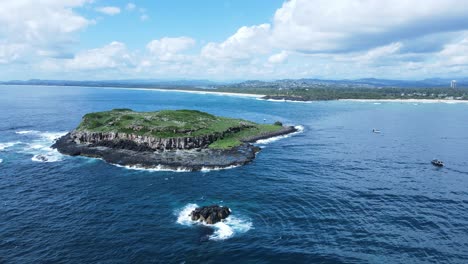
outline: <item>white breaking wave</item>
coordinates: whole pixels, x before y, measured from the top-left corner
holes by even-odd
[[[223,240],[231,237],[235,235],[235,234],[244,233],[248,231],[252,228],[252,224],[250,221],[246,221],[235,217],[236,216],[229,216],[229,217],[224,220],[226,221],[216,223],[214,225],[216,229],[213,235],[210,236],[210,239],[215,240]]]
[[[18,144],[19,144],[23,143],[19,141],[15,142],[10,142],[0,143],[0,151],[2,151],[6,149],[14,146]]]
[[[43,132],[32,130],[26,130],[24,131],[17,131],[16,134],[23,135],[33,135],[34,139],[26,145],[21,152],[33,155],[34,156],[30,159],[35,162],[57,162],[62,160],[64,156],[57,151],[57,150],[50,147],[57,139],[66,134],[66,132]]]
[[[58,139],[68,133],[66,132],[42,132],[38,134],[40,135],[39,136],[45,140],[46,140],[51,143],[55,142]]]
[[[3,161],[3,159],[0,159],[0,163],[4,162]]]
[[[20,130],[22,131],[17,131],[14,133],[22,135],[25,134],[37,134],[41,132],[34,130]]]
[[[304,131],[304,127],[300,125],[299,126],[295,126],[295,127],[297,130],[296,132],[284,135],[273,137],[266,139],[257,140],[255,143],[256,144],[268,144],[277,141],[281,139],[288,138],[292,136],[303,132]]]
[[[152,172],[192,172],[192,170],[185,167],[179,167],[175,169],[162,165],[158,165],[155,167],[149,168],[143,167],[136,165],[122,165],[110,163],[108,163],[117,167],[123,168],[131,170],[145,171]],[[202,172],[206,172],[222,170],[235,168],[241,166],[239,165],[231,165],[233,166],[223,167],[202,167],[200,171]]]
[[[187,204],[184,208],[179,211],[178,214],[177,223],[179,224],[188,226],[194,224],[195,222],[191,220],[190,216],[189,216],[191,212],[197,208],[199,206],[196,204]]]
[[[188,204],[178,212],[177,223],[185,226],[202,225],[214,228],[215,230],[213,234],[208,238],[211,240],[222,240],[227,239],[237,234],[244,233],[248,231],[252,228],[252,222],[237,217],[232,214],[221,222],[211,225],[196,221],[192,221],[190,217],[190,213],[199,206],[196,204]]]
[[[174,169],[161,165],[157,165],[156,167],[152,168],[147,168],[135,165],[121,165],[117,164],[109,163],[110,164],[118,167],[127,169],[132,170],[144,171],[155,172],[167,171],[176,172],[191,172],[191,170],[186,168],[180,167],[176,169]]]
[[[202,167],[200,171],[203,172],[217,171],[222,170],[226,170],[236,168],[242,166],[240,165],[230,165],[232,166],[222,167]]]
[[[45,162],[47,163],[61,161],[62,159],[62,155],[56,151],[54,151],[43,154],[37,154],[32,157],[31,160],[37,162]]]

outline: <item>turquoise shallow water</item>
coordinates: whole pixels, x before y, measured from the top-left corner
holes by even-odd
[[[468,261],[468,104],[442,104],[331,102],[299,103],[270,102],[247,98],[167,92],[115,89],[67,87],[0,86],[0,263],[157,263],[161,262],[190,263],[309,263],[313,262],[330,263],[464,263]],[[215,114],[272,123],[277,120],[304,128],[303,133],[260,145],[264,148],[252,164],[234,169],[206,172],[180,172],[131,170],[114,166],[96,159],[64,157],[48,148],[55,137],[75,127],[85,113],[123,107],[144,111],[163,109],[197,109]],[[185,216],[192,206],[219,203],[232,208],[233,216],[227,223],[212,227],[192,225]],[[434,158],[445,160],[446,167],[438,170],[429,163]],[[39,154],[48,155],[51,162],[39,162],[33,157]],[[372,128],[380,129],[383,133],[373,134]]]

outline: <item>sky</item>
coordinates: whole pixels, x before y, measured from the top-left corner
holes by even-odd
[[[365,78],[420,79],[438,77],[455,78],[468,76],[468,0],[229,0],[205,0],[199,1],[175,0],[0,0],[0,80],[55,79],[86,80],[135,79],[205,79],[222,81],[255,79],[268,80],[291,78],[351,79]]]

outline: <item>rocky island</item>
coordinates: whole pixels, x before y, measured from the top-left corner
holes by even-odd
[[[217,205],[212,205],[210,206],[205,206],[197,208],[191,212],[189,216],[190,216],[192,221],[196,221],[203,222],[207,224],[215,224],[225,219],[231,214],[231,210],[227,207],[225,207]]]
[[[165,110],[154,112],[136,112],[130,109],[115,109],[110,111],[91,113],[85,115],[77,128],[56,141],[52,146],[63,154],[74,156],[83,156],[101,158],[109,163],[126,166],[161,169],[186,170],[194,171],[198,170],[222,168],[247,164],[253,160],[259,148],[251,144],[256,141],[295,132],[296,128],[289,126],[284,126],[279,122],[272,124],[260,124],[245,120],[215,116],[208,113],[192,110]]]

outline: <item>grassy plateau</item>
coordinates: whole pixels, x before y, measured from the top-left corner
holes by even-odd
[[[92,113],[86,114],[77,129],[78,131],[95,132],[111,132],[133,134],[144,136],[150,136],[160,138],[195,137],[207,135],[212,135],[216,133],[224,133],[224,137],[213,142],[209,147],[215,149],[228,149],[242,144],[242,141],[255,136],[277,131],[283,128],[281,124],[260,124],[245,120],[215,116],[207,113],[195,110],[165,110],[153,112],[136,112],[130,109],[116,109],[109,111]],[[226,133],[226,131],[232,131],[235,127],[236,132]]]

